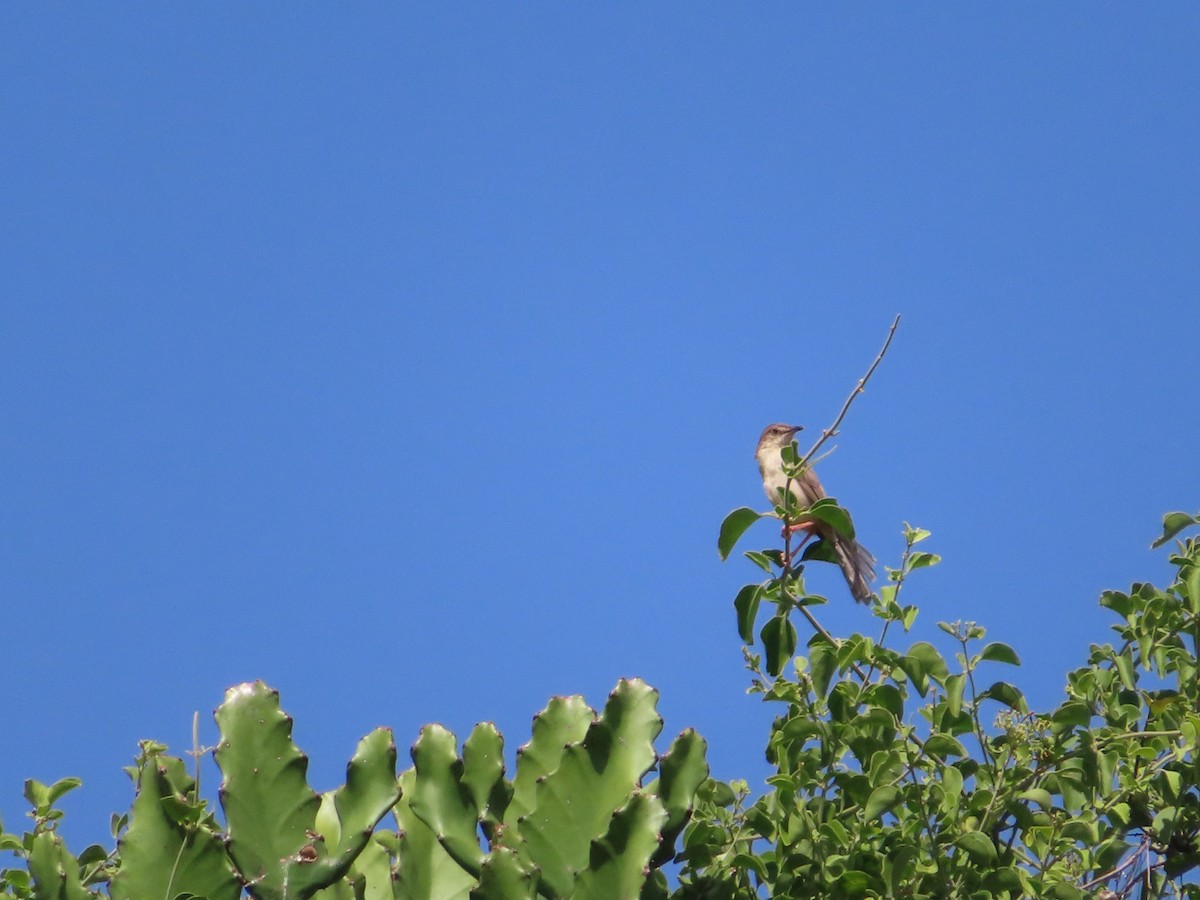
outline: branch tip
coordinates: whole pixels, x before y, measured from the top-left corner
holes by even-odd
[[[865,387],[868,382],[888,351],[900,321],[900,314],[897,314],[888,331],[884,344],[865,374],[858,382],[855,388],[850,394],[831,426],[824,430],[821,436],[805,455],[801,461],[801,466],[807,466],[820,448],[829,438],[835,435],[851,404],[858,395],[865,392]]]

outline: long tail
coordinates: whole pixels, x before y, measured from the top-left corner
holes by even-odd
[[[875,557],[855,540],[835,535],[832,543],[841,569],[851,592],[857,602],[867,603],[872,593],[870,585],[875,577]]]

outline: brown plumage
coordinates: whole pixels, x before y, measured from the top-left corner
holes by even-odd
[[[781,502],[781,490],[788,489],[799,507],[808,507],[827,495],[811,466],[806,469],[801,477],[789,480],[783,470],[782,449],[791,443],[795,435],[802,427],[776,423],[766,427],[759,440],[756,457],[763,480],[764,489],[771,503],[777,505]],[[814,532],[831,546],[852,594],[858,602],[866,603],[871,595],[870,583],[875,577],[873,556],[857,541],[843,536],[822,522],[810,520],[792,524],[799,529]]]

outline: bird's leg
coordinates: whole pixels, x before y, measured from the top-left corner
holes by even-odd
[[[800,547],[818,533],[816,523],[810,520],[784,525],[781,534],[785,538],[798,532],[804,532],[806,536]]]
[[[816,524],[810,521],[783,525],[781,536],[785,538],[786,543],[790,545],[790,537],[799,532],[803,532],[805,536],[798,546],[793,549],[789,549],[785,554],[785,559],[789,565],[794,558],[817,533]]]

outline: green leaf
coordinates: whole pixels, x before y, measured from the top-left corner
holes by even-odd
[[[926,642],[916,642],[911,646],[906,654],[900,658],[899,665],[912,682],[915,689],[923,696],[927,693],[929,677],[941,685],[948,674],[948,668],[942,656],[933,645]]]
[[[871,785],[876,787],[886,785],[894,786],[902,779],[906,772],[906,766],[898,750],[894,749],[885,749],[872,753],[868,773],[868,780]]]
[[[1200,523],[1200,517],[1181,512],[1172,512],[1163,517],[1163,534],[1151,544],[1152,550],[1162,546],[1188,527]]]
[[[52,805],[65,794],[74,789],[79,787],[82,783],[81,779],[74,777],[66,777],[49,786],[47,790],[47,804]]]
[[[746,551],[744,554],[745,557],[769,575],[773,569],[773,560],[767,553],[760,551]]]
[[[758,584],[748,584],[741,589],[735,599],[734,603],[737,619],[739,635],[745,645],[754,645],[754,627],[762,595],[762,586]]]
[[[860,690],[855,682],[843,680],[836,683],[830,693],[828,700],[831,721],[845,723],[858,717],[859,711]]]
[[[1016,666],[1021,666],[1019,658],[1015,651],[1009,645],[998,642],[992,642],[985,646],[979,655],[979,660],[984,660],[1000,662]]]
[[[826,497],[820,499],[808,509],[807,515],[812,518],[828,525],[839,534],[850,539],[855,539],[855,530],[849,514],[846,510],[839,506],[835,498]]]
[[[809,656],[810,670],[814,691],[818,696],[823,697],[827,694],[830,681],[836,666],[836,649],[821,634],[815,634],[809,643]]]
[[[34,807],[40,809],[49,805],[48,797],[49,793],[49,789],[46,785],[35,779],[26,779],[24,783],[24,797]]]
[[[1099,838],[1096,823],[1076,819],[1072,819],[1063,823],[1061,827],[1063,835],[1080,842],[1089,847],[1095,846]]]
[[[31,881],[29,872],[17,869],[7,869],[5,870],[0,870],[0,882],[6,887],[14,887],[18,888],[19,892],[18,896],[26,897],[29,896],[29,889]]]
[[[869,821],[874,819],[893,808],[899,800],[900,793],[897,787],[889,785],[885,785],[877,788],[872,791],[864,807],[864,818]]]
[[[0,835],[0,852],[19,852],[24,848],[21,840],[17,835],[5,833]]]
[[[777,615],[769,620],[763,627],[760,635],[766,651],[766,671],[775,678],[782,672],[785,664],[795,653],[798,639],[795,627],[787,617]]]
[[[993,699],[1021,713],[1027,713],[1028,709],[1023,695],[1019,689],[1006,682],[998,681],[979,694],[979,699]]]
[[[1021,792],[1017,795],[1020,799],[1024,799],[1037,804],[1044,810],[1048,812],[1053,810],[1053,798],[1050,792],[1042,788],[1032,788]]]
[[[948,816],[956,815],[961,800],[964,779],[961,771],[956,766],[947,766],[941,770],[943,794],[940,810]]]
[[[933,566],[941,562],[941,555],[925,552],[918,552],[911,555],[908,564],[908,571],[914,571],[921,568]]]
[[[906,522],[904,525],[903,534],[907,543],[911,545],[914,545],[925,540],[931,536],[931,532],[922,528],[911,526]]]
[[[801,556],[800,562],[819,561],[837,564],[839,559],[831,542],[820,538],[810,542],[805,548]]]
[[[1158,811],[1154,816],[1151,826],[1155,833],[1159,835],[1167,834],[1174,829],[1180,814],[1179,809],[1175,806],[1166,806]]]
[[[849,870],[841,873],[834,880],[831,886],[831,893],[835,893],[839,897],[861,897],[868,891],[871,885],[871,879],[867,874],[857,870]]]
[[[1102,607],[1111,609],[1123,618],[1128,618],[1135,606],[1134,601],[1126,593],[1111,590],[1102,592],[1099,602]]]
[[[956,845],[962,849],[977,862],[985,864],[993,864],[997,859],[997,852],[994,842],[985,834],[977,831],[964,833],[955,841]]]
[[[931,735],[924,742],[925,749],[929,754],[937,756],[951,756],[965,757],[968,755],[965,747],[956,739],[950,735],[939,732]]]
[[[957,717],[962,711],[962,701],[966,679],[965,674],[959,673],[947,677],[945,684],[947,706],[951,715]]]
[[[78,861],[81,866],[85,866],[104,861],[108,856],[108,852],[102,845],[94,844],[89,846],[79,854]]]
[[[863,698],[865,703],[887,711],[898,720],[903,719],[904,709],[904,701],[901,692],[895,685],[888,683],[881,683],[870,688],[866,691]]]
[[[890,896],[902,896],[909,887],[914,868],[913,863],[918,854],[916,848],[910,843],[901,843],[888,853],[887,860],[885,866],[885,872],[891,869],[888,878],[890,890]]]
[[[764,515],[746,506],[733,511],[727,515],[720,528],[718,543],[718,552],[722,560],[726,560],[738,541],[749,527]]]
[[[1131,691],[1135,691],[1137,687],[1137,676],[1132,658],[1128,650],[1114,656],[1113,662],[1124,686]]]
[[[697,789],[697,799],[710,803],[716,806],[730,806],[735,802],[736,794],[733,788],[730,784],[709,777]]]
[[[1193,564],[1186,570],[1187,574],[1184,581],[1189,602],[1189,609],[1194,614],[1200,614],[1200,564]]]
[[[1063,704],[1054,711],[1051,716],[1051,721],[1056,731],[1063,731],[1075,726],[1088,727],[1092,717],[1092,713],[1088,704],[1082,701],[1070,701]]]

